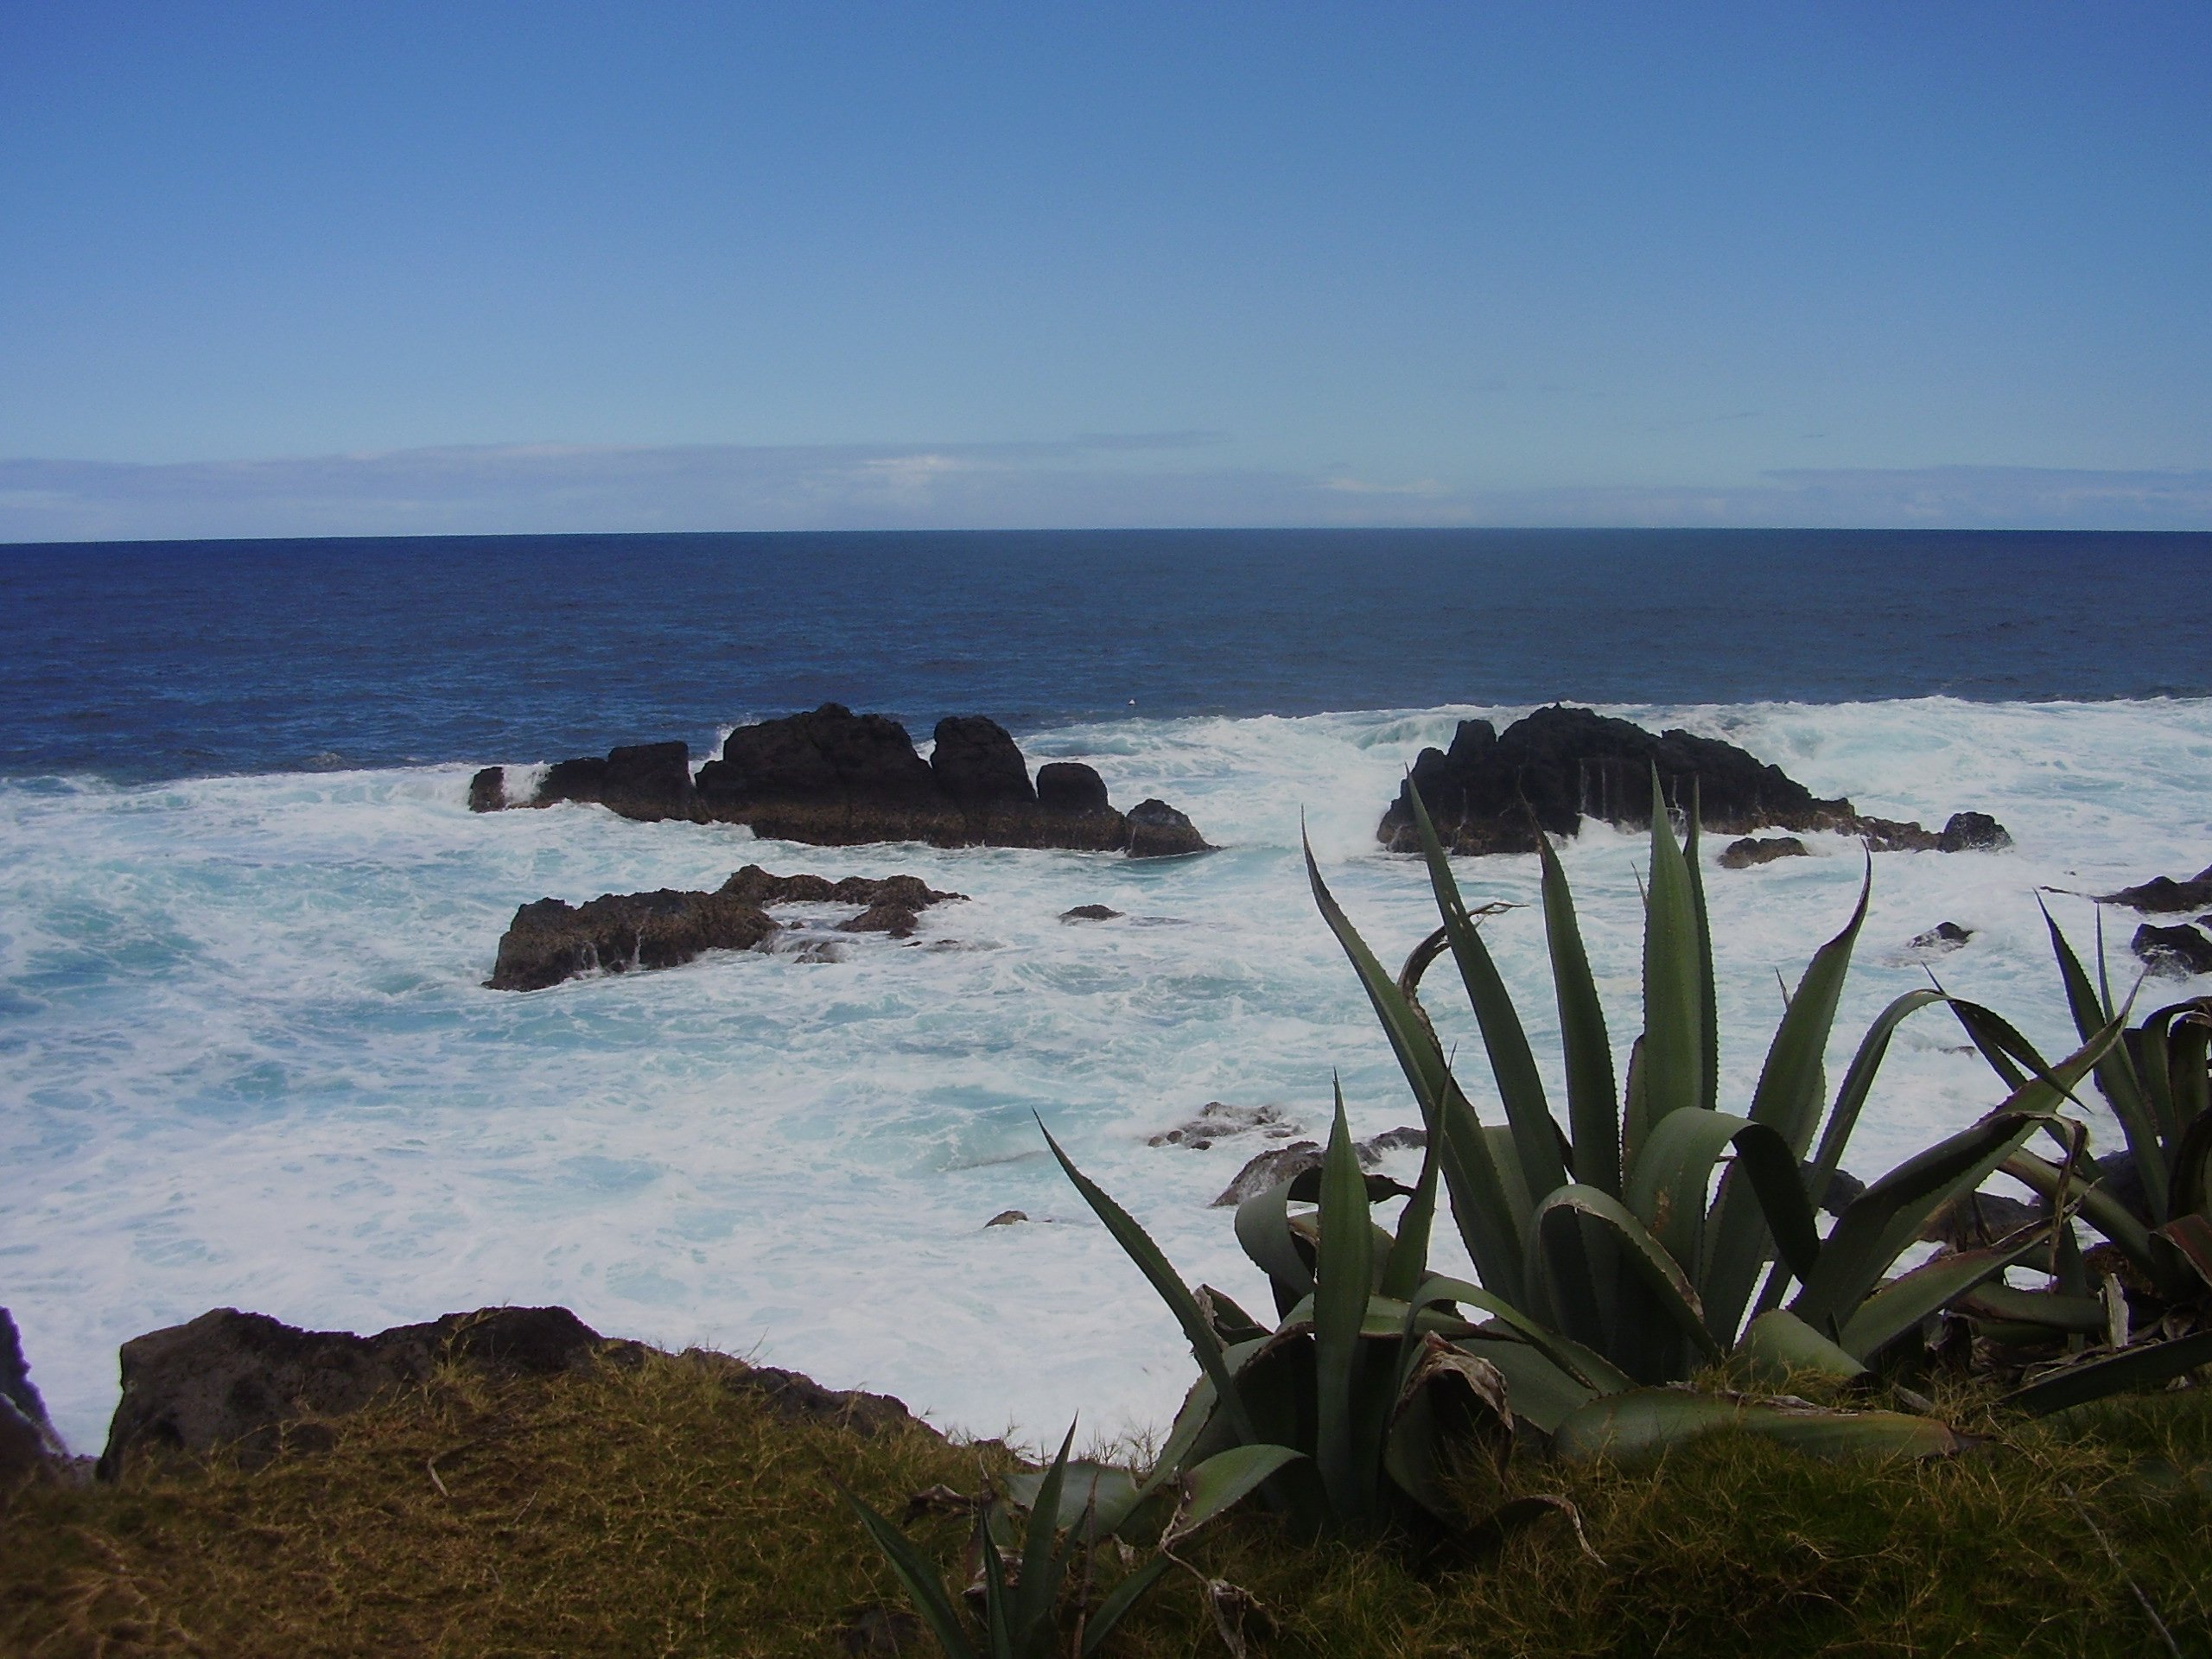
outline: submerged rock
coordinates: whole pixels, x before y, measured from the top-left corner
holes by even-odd
[[[1758,839],[1745,837],[1732,843],[1719,855],[1719,862],[1723,868],[1743,869],[1783,858],[1809,856],[1808,852],[1802,840],[1793,836]]]
[[[2177,913],[2212,904],[2212,867],[2183,881],[2159,875],[2144,883],[2099,897],[2099,902],[2116,904],[2149,913]]]
[[[1073,907],[1059,915],[1058,919],[1064,923],[1109,920],[1121,918],[1124,913],[1100,904],[1088,904]]]
[[[1161,803],[1148,803],[1127,817],[1113,809],[1096,771],[1077,762],[1050,762],[1033,783],[1019,747],[1001,726],[982,716],[950,716],[938,722],[931,759],[922,760],[902,723],[827,702],[812,711],[736,728],[693,778],[686,745],[672,742],[620,747],[606,755],[562,760],[546,772],[527,805],[596,802],[632,818],[745,823],[762,836],[827,846],[912,840],[944,847],[991,845],[1131,852],[1142,856],[1202,850],[1207,846],[1184,816]],[[518,804],[493,795],[481,772],[471,791],[471,805],[485,811]]]
[[[1947,952],[1961,947],[1974,937],[1973,931],[1953,922],[1946,921],[1914,937],[1908,943],[1908,949],[1932,952]]]
[[[681,965],[711,950],[748,950],[761,947],[779,931],[765,907],[783,903],[841,903],[861,906],[860,914],[838,925],[842,932],[883,931],[901,938],[912,935],[921,910],[964,895],[936,890],[912,875],[832,880],[813,874],[779,876],[748,864],[711,893],[664,889],[645,893],[604,895],[577,906],[551,897],[520,906],[499,944],[488,989],[536,990],[594,971],[617,972]],[[811,959],[836,960],[825,953]]]
[[[1274,1105],[1242,1106],[1211,1100],[1192,1119],[1147,1138],[1150,1147],[1179,1146],[1195,1150],[1206,1150],[1215,1141],[1244,1134],[1259,1133],[1270,1139],[1283,1139],[1299,1132]]]
[[[2138,928],[2130,944],[2133,952],[2154,974],[2177,976],[2212,974],[2212,938],[2193,925],[2159,926],[2145,924]]]
[[[1418,850],[1410,794],[1416,788],[1447,849],[1462,854],[1533,852],[1538,835],[1573,836],[1587,817],[1632,830],[1649,826],[1655,768],[1669,811],[1686,816],[1694,798],[1705,830],[1738,836],[1756,830],[1834,830],[1859,835],[1873,849],[1955,850],[1968,845],[2004,845],[2003,828],[1982,814],[1956,814],[1943,834],[1911,823],[1860,817],[1847,799],[1815,798],[1802,784],[1734,745],[1673,728],[1658,734],[1587,709],[1555,705],[1537,710],[1498,733],[1485,719],[1461,721],[1448,750],[1424,749],[1377,829],[1378,840],[1395,851]]]
[[[2013,844],[2009,832],[1990,815],[1976,811],[1963,811],[1952,814],[1938,836],[1936,850],[1946,852],[2002,849]]]

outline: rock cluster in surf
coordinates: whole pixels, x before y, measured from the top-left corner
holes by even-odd
[[[1447,849],[1461,855],[1535,851],[1539,833],[1571,836],[1588,817],[1630,829],[1649,826],[1654,769],[1670,809],[1687,812],[1694,795],[1704,829],[1738,836],[1758,829],[1840,831],[1857,835],[1873,850],[1965,850],[2005,846],[2012,838],[1994,819],[1977,812],[1955,813],[1942,830],[1859,814],[1847,798],[1816,798],[1805,785],[1734,745],[1674,728],[1656,735],[1628,721],[1563,704],[1537,710],[1498,733],[1488,720],[1462,721],[1448,750],[1424,749],[1377,829],[1378,840],[1395,851],[1418,850],[1410,797],[1415,788]]]
[[[1125,852],[1131,856],[1170,856],[1210,849],[1187,817],[1162,801],[1147,799],[1124,813],[1113,807],[1100,774],[1079,762],[1048,762],[1033,777],[1019,747],[1002,727],[983,716],[950,716],[937,723],[931,758],[920,757],[903,724],[829,702],[812,711],[736,728],[720,753],[692,772],[688,746],[679,741],[618,747],[604,756],[563,760],[549,770],[527,801],[507,799],[504,768],[486,768],[471,781],[469,804],[474,810],[591,801],[632,819],[744,823],[762,836],[823,846],[916,840],[941,847],[982,845]]]
[[[779,876],[748,864],[713,891],[660,890],[629,894],[605,894],[576,906],[551,897],[522,905],[501,939],[487,988],[521,991],[543,988],[583,974],[677,966],[711,950],[759,949],[780,931],[766,907],[785,903],[843,904],[859,907],[855,914],[837,925],[845,932],[883,932],[901,939],[913,934],[920,911],[965,895],[932,889],[917,877],[903,874],[878,879],[854,876],[834,881],[813,874]]]

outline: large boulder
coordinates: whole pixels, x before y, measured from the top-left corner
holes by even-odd
[[[1174,856],[1213,850],[1185,815],[1161,800],[1148,799],[1138,804],[1127,813],[1128,838],[1126,849],[1130,857]]]
[[[1111,813],[1108,788],[1095,768],[1079,762],[1058,761],[1046,763],[1038,770],[1035,785],[1038,805],[1046,811],[1074,816],[1100,815]]]
[[[696,816],[695,791],[690,766],[688,745],[679,741],[616,747],[603,758],[584,757],[558,761],[542,778],[530,804],[542,807],[565,801],[602,804],[623,817],[646,821]],[[472,782],[471,805],[476,807],[477,783],[485,780],[485,772]]]
[[[958,817],[929,766],[918,756],[903,725],[884,715],[855,715],[842,705],[827,702],[811,712],[736,728],[726,739],[721,757],[702,766],[697,779],[698,798],[709,817],[752,824],[759,833],[820,844],[843,844],[893,839],[930,840]]]
[[[1449,750],[1424,749],[1378,827],[1378,839],[1395,851],[1418,850],[1410,795],[1416,788],[1447,849],[1462,854],[1532,852],[1538,835],[1573,836],[1587,817],[1632,830],[1649,825],[1654,771],[1669,811],[1685,816],[1695,803],[1704,829],[1738,836],[1756,830],[1838,830],[1857,834],[1873,849],[1955,850],[2008,842],[2002,827],[1983,814],[1957,814],[1942,834],[1919,825],[1860,817],[1848,799],[1817,798],[1803,785],[1734,745],[1674,728],[1657,734],[1586,709],[1554,705],[1537,710],[1498,733],[1485,719],[1460,721]]]
[[[467,797],[469,810],[480,813],[502,810],[506,805],[505,767],[494,766],[480,769],[472,777]]]
[[[1033,806],[1039,798],[1021,753],[1010,734],[995,721],[982,716],[948,716],[937,723],[930,768],[944,796],[964,811]]]
[[[729,893],[661,890],[638,894],[606,894],[577,906],[551,897],[521,906],[500,941],[488,988],[520,991],[540,989],[593,970],[610,972],[674,966],[692,960],[707,950],[752,950],[775,931],[778,925],[757,905]]]
[[[111,1481],[137,1457],[157,1450],[199,1452],[229,1446],[249,1465],[264,1462],[290,1440],[310,1444],[321,1438],[312,1421],[296,1431],[292,1426],[359,1409],[383,1393],[426,1382],[442,1363],[461,1363],[498,1376],[545,1375],[581,1369],[607,1346],[601,1337],[564,1307],[502,1307],[455,1314],[365,1337],[348,1332],[305,1331],[259,1314],[219,1308],[188,1323],[134,1338],[120,1349],[122,1393],[96,1472]]]
[[[2132,951],[2154,973],[2178,977],[2212,974],[2212,937],[2196,926],[2187,924],[2164,927],[2145,924],[2139,927],[2131,942]]]

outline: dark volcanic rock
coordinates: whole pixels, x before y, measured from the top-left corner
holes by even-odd
[[[1037,803],[1044,810],[1071,815],[1109,814],[1111,810],[1107,787],[1095,768],[1083,763],[1058,761],[1047,763],[1038,770],[1035,785]]]
[[[500,942],[488,988],[520,991],[543,988],[593,969],[614,972],[679,965],[709,950],[751,950],[776,931],[776,925],[759,906],[726,893],[662,890],[645,893],[602,895],[578,907],[550,897],[520,906]]]
[[[468,795],[468,807],[472,812],[486,812],[501,810],[505,807],[505,768],[500,766],[489,766],[480,770],[472,777]]]
[[[2212,904],[2212,866],[2208,868],[2186,881],[2159,876],[2142,884],[2099,897],[2101,902],[2119,904],[2144,912],[2176,913]]]
[[[1058,919],[1064,923],[1087,921],[1103,921],[1121,918],[1124,913],[1103,905],[1090,904],[1073,907],[1061,913]]]
[[[933,752],[929,765],[944,795],[963,811],[1033,806],[1038,799],[1020,751],[1009,734],[995,721],[982,716],[958,716],[942,719],[935,728]]]
[[[852,904],[864,907],[889,904],[918,912],[938,903],[965,900],[963,893],[932,889],[915,875],[899,874],[884,878],[846,877],[835,881],[810,873],[779,877],[755,865],[747,865],[727,879],[719,892],[760,906],[798,902]]]
[[[686,745],[672,742],[620,747],[605,757],[565,760],[549,769],[529,804],[600,803],[628,817],[745,823],[762,836],[823,846],[915,840],[942,847],[982,845],[1134,852],[1141,855],[1203,850],[1207,846],[1184,817],[1162,803],[1146,804],[1150,818],[1133,822],[1112,808],[1096,771],[1075,762],[1050,763],[1033,785],[1019,747],[1002,727],[982,716],[954,716],[939,721],[931,760],[923,760],[900,722],[828,702],[810,712],[737,728],[693,779]],[[507,804],[499,769],[486,769],[472,783],[471,806],[486,811]]]
[[[918,927],[918,917],[915,910],[893,903],[877,903],[861,913],[837,925],[838,931],[855,933],[880,931],[899,939],[911,938]]]
[[[1633,829],[1649,826],[1654,769],[1669,812],[1687,816],[1694,796],[1705,830],[1734,835],[1764,828],[1854,832],[1873,850],[1956,850],[1968,846],[2004,844],[2002,828],[1982,814],[1956,814],[1951,842],[1918,824],[1859,817],[1847,798],[1821,799],[1780,770],[1731,744],[1674,728],[1656,735],[1630,722],[1579,708],[1556,705],[1536,710],[1498,734],[1486,720],[1461,721],[1449,750],[1424,749],[1378,827],[1378,839],[1395,851],[1418,851],[1409,792],[1416,788],[1448,850],[1462,854],[1534,852],[1538,833],[1575,835],[1586,817]]]
[[[1784,836],[1759,839],[1746,837],[1732,843],[1719,855],[1719,862],[1724,868],[1742,869],[1783,858],[1808,856],[1804,842],[1796,837]]]
[[[1675,729],[1656,736],[1632,723],[1582,709],[1555,705],[1535,711],[1498,734],[1486,720],[1461,721],[1449,751],[1424,750],[1378,829],[1378,837],[1395,850],[1417,850],[1408,788],[1417,788],[1447,848],[1464,853],[1534,851],[1537,830],[1560,836],[1576,834],[1586,815],[1630,828],[1649,823],[1652,769],[1657,767],[1664,798],[1674,810],[1688,811],[1694,783],[1706,829],[1735,834],[1764,827],[1808,830],[1838,827],[1853,816],[1849,802],[1818,800],[1802,785],[1732,745]]]
[[[840,925],[842,931],[887,931],[899,938],[912,936],[919,911],[965,895],[933,889],[915,876],[826,878],[809,874],[779,876],[748,864],[711,893],[669,890],[601,897],[577,907],[551,898],[521,906],[501,942],[488,988],[532,991],[595,969],[613,972],[679,965],[709,950],[747,950],[763,945],[779,931],[765,907],[783,903],[837,903],[860,906],[863,913]]]
[[[1216,1140],[1247,1133],[1262,1132],[1269,1139],[1284,1139],[1298,1132],[1274,1105],[1243,1106],[1218,1101],[1208,1101],[1192,1119],[1147,1137],[1148,1147],[1179,1146],[1196,1150],[1207,1150]]]
[[[54,1429],[40,1395],[32,1382],[16,1327],[8,1309],[0,1306],[0,1494],[29,1478],[60,1476],[68,1471],[72,1463],[60,1436]]]
[[[1126,850],[1131,857],[1170,856],[1212,850],[1185,815],[1162,801],[1148,798],[1130,810],[1127,817],[1128,839]]]
[[[2191,925],[2160,927],[2146,924],[2139,927],[2130,944],[2133,952],[2154,973],[2174,976],[2212,975],[2212,938]]]
[[[1281,1183],[1322,1166],[1325,1151],[1317,1142],[1300,1141],[1259,1154],[1247,1162],[1209,1207],[1233,1207]],[[1383,1152],[1406,1147],[1426,1147],[1427,1132],[1418,1128],[1401,1127],[1353,1145],[1362,1169],[1371,1169],[1380,1163]]]
[[[265,1461],[289,1440],[310,1443],[316,1438],[289,1426],[357,1409],[383,1393],[428,1381],[441,1361],[460,1362],[500,1376],[544,1375],[582,1368],[607,1344],[566,1308],[506,1308],[454,1314],[424,1324],[396,1327],[372,1337],[297,1329],[262,1315],[221,1308],[182,1325],[134,1338],[121,1348],[122,1394],[97,1471],[102,1479],[115,1479],[129,1460],[156,1448],[195,1452],[229,1445],[251,1465]]]
[[[1999,849],[2013,844],[2009,832],[1990,815],[1974,811],[1963,811],[1953,814],[1938,836],[1937,850],[1947,852]]]
[[[1959,948],[1973,938],[1973,931],[1950,921],[1944,921],[1933,928],[1914,937],[1908,944],[1908,949],[1932,951],[1947,951]]]

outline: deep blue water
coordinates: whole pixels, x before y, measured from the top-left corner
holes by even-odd
[[[1484,531],[895,533],[398,538],[0,547],[0,772],[147,779],[305,767],[560,756],[836,700],[899,715],[920,734],[944,712],[987,712],[1018,728],[1092,717],[1313,712],[1464,702],[1842,701],[1940,694],[1996,702],[2212,694],[2212,534],[1853,531]]]

